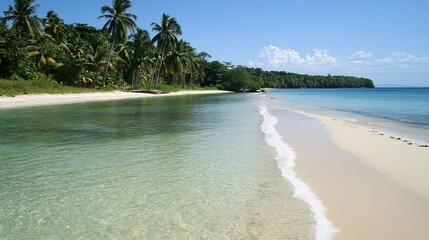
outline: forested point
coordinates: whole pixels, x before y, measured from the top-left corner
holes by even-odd
[[[99,17],[94,12],[94,17],[105,23],[102,30],[82,23],[66,24],[60,16],[51,10],[43,19],[36,16],[38,5],[35,0],[15,0],[13,5],[3,12],[0,22],[0,79],[26,81],[36,80],[57,83],[61,85],[93,89],[107,88],[114,89],[159,89],[166,86],[173,86],[183,88],[208,87],[236,91],[256,91],[262,87],[277,88],[351,88],[374,87],[372,81],[368,79],[345,76],[315,76],[250,68],[242,66],[235,66],[228,62],[210,61],[211,55],[205,52],[199,52],[187,42],[180,38],[183,30],[176,19],[165,14],[162,15],[160,21],[151,23],[151,30],[155,35],[151,38],[148,30],[140,29],[136,24],[137,16],[129,12],[132,7],[130,0],[113,0],[111,6],[102,6]],[[4,80],[0,80],[0,88],[7,86],[16,86],[16,84],[4,83]],[[49,84],[50,89],[55,85]],[[5,92],[0,90],[0,95]]]

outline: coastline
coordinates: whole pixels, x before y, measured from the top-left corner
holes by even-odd
[[[374,129],[356,125],[342,120],[294,111],[273,109],[274,113],[280,120],[276,127],[285,140],[297,153],[296,170],[298,177],[308,184],[327,209],[326,215],[339,231],[332,239],[425,239],[429,233],[426,227],[429,222],[429,178],[427,174],[429,167],[429,147],[418,147],[423,144],[410,139],[405,140]]]
[[[41,106],[48,105],[58,105],[65,104],[86,102],[95,101],[118,100],[122,99],[143,98],[151,97],[172,96],[190,95],[203,94],[210,94],[231,93],[230,91],[216,90],[191,90],[187,91],[172,92],[167,94],[161,94],[137,93],[117,91],[113,92],[90,93],[68,94],[37,94],[21,95],[14,97],[0,97],[0,109],[23,107]]]

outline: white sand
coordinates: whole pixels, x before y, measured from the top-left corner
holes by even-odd
[[[362,161],[370,167],[384,176],[397,185],[407,189],[429,200],[429,147],[421,147],[427,145],[427,143],[420,141],[391,134],[372,128],[361,126],[341,120],[322,116],[310,115],[322,121],[336,144]]]
[[[356,239],[426,239],[429,234],[429,174],[429,148],[418,146],[428,144],[409,139],[405,143],[403,139],[391,138],[391,134],[383,133],[379,130],[361,126],[341,120],[309,114],[299,116],[294,113],[290,113],[284,117],[289,121],[279,125],[280,131],[290,145],[297,153],[297,161],[296,170],[300,178],[307,183],[321,200],[327,209],[327,216],[339,231],[333,239]]]
[[[121,99],[142,98],[150,97],[173,96],[184,95],[203,94],[207,94],[230,93],[229,91],[215,90],[196,90],[194,91],[184,91],[174,92],[166,94],[159,94],[137,93],[116,91],[114,92],[87,93],[75,94],[39,94],[21,95],[14,97],[0,97],[0,108],[12,108],[17,107],[38,106],[45,105],[64,104],[84,102],[94,101],[115,100]]]

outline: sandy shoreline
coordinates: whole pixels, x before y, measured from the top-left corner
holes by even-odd
[[[339,231],[333,238],[346,240],[361,239],[426,239],[429,234],[429,160],[429,149],[424,142],[393,135],[382,130],[362,126],[340,119],[281,109],[272,112],[280,120],[276,127],[288,145],[297,152],[296,169],[298,177],[308,184],[327,209],[327,217]],[[23,107],[110,100],[183,95],[229,93],[225,91],[207,91],[184,91],[162,95],[122,92],[111,92],[103,93],[22,95],[15,97],[0,97],[0,109]]]
[[[14,97],[0,97],[0,109],[9,108],[21,107],[38,106],[47,105],[66,104],[84,102],[94,101],[117,100],[122,99],[143,98],[150,97],[173,96],[185,95],[204,94],[209,94],[230,93],[229,91],[215,90],[191,90],[189,91],[184,91],[174,92],[166,94],[159,94],[137,93],[117,91],[113,92],[88,93],[72,94],[37,94],[21,95]]]
[[[287,122],[280,120],[278,128],[287,143],[298,153],[296,169],[299,177],[310,186],[323,203],[327,209],[327,216],[340,232],[335,235],[333,239],[426,239],[429,234],[429,202],[429,148],[424,147],[425,143],[392,135],[377,129],[368,128],[337,119],[282,110],[274,114],[281,119],[287,119]]]

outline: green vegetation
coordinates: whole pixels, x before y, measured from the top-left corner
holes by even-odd
[[[108,88],[98,89],[82,88],[69,86],[65,86],[60,84],[55,81],[39,80],[30,80],[26,81],[22,80],[8,80],[0,79],[0,96],[9,96],[11,97],[19,95],[28,94],[45,94],[43,93],[52,94],[77,93],[84,93],[98,91],[112,91],[113,89]]]
[[[56,87],[64,89],[68,86],[91,89],[108,88],[158,89],[171,92],[176,89],[215,88],[237,91],[254,91],[262,87],[291,87],[295,88],[306,87],[373,87],[372,80],[342,76],[312,76],[281,72],[271,72],[239,66],[234,66],[229,62],[209,61],[210,55],[204,52],[198,52],[189,43],[180,38],[182,30],[177,20],[163,13],[160,23],[154,22],[150,25],[155,36],[151,39],[148,31],[140,28],[136,25],[137,16],[131,13],[132,5],[130,0],[113,0],[111,6],[101,6],[101,15],[97,17],[106,21],[103,29],[98,29],[81,23],[67,24],[53,11],[48,12],[45,18],[41,19],[36,16],[38,6],[34,0],[14,0],[14,5],[9,7],[0,19],[0,78],[18,81],[15,87],[26,90],[11,91],[12,83],[3,81],[0,93],[4,95],[15,95],[21,93],[50,92]],[[45,85],[36,79],[53,79]],[[40,83],[38,91],[32,84]],[[34,87],[20,87],[26,84]]]
[[[218,88],[216,87],[203,87],[195,85],[193,85],[189,87],[184,87],[175,85],[171,85],[163,84],[158,86],[158,89],[164,92],[174,92],[192,90],[218,90]]]
[[[374,86],[372,80],[364,78],[360,78],[348,76],[317,76],[302,74],[291,73],[280,71],[264,71],[259,68],[256,69],[243,67],[241,66],[235,67],[228,63],[221,63],[217,61],[212,62],[205,62],[204,65],[205,78],[201,85],[204,86],[216,86],[221,89],[237,91],[253,91],[262,88],[373,88]]]
[[[300,74],[283,72],[275,71],[267,72],[260,69],[249,69],[249,72],[258,84],[262,86],[273,88],[373,88],[374,86],[372,80],[364,78],[360,78],[348,76],[322,76],[318,75],[314,76],[304,74]]]

